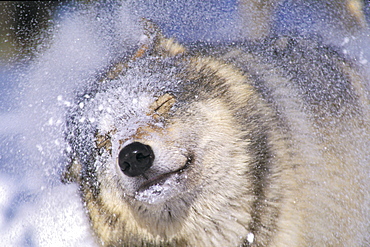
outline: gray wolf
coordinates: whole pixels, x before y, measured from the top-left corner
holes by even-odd
[[[317,39],[277,36],[253,42],[232,43],[228,45],[206,44],[182,45],[164,36],[149,21],[146,25],[146,39],[128,58],[115,63],[80,92],[67,120],[66,138],[70,146],[68,152],[70,163],[64,175],[64,181],[79,183],[81,197],[87,210],[97,241],[105,246],[369,246],[369,98],[363,85],[366,79],[357,64],[343,55],[334,47],[327,46]]]

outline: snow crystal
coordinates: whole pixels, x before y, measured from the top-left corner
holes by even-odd
[[[53,117],[51,117],[48,121],[48,125],[53,125],[54,123]]]
[[[349,43],[350,39],[347,37],[345,37],[341,45],[343,46],[348,43]]]
[[[369,62],[368,61],[367,59],[360,59],[360,61],[359,62],[364,65],[365,65]]]
[[[178,182],[180,178],[179,179],[179,174],[175,174],[171,176],[166,180],[166,181],[152,185],[147,189],[136,193],[135,198],[137,200],[151,204],[160,203],[165,201],[163,200],[166,200],[171,197],[171,194],[175,194],[179,192],[180,190],[178,187],[179,183]]]
[[[43,147],[42,146],[38,144],[37,146],[36,144],[36,147],[40,153],[41,152],[43,151]]]
[[[251,245],[254,241],[254,234],[252,233],[248,233],[247,238],[247,240]]]

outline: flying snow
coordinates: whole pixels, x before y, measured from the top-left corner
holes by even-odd
[[[89,223],[78,195],[77,185],[65,185],[60,182],[61,171],[66,165],[66,153],[70,149],[64,139],[66,112],[77,104],[80,109],[89,111],[89,107],[96,111],[89,115],[89,122],[96,122],[96,112],[100,112],[99,128],[103,133],[111,130],[115,110],[112,105],[124,106],[118,97],[117,102],[102,101],[88,107],[84,101],[76,102],[76,92],[80,92],[100,76],[111,64],[123,58],[140,43],[143,36],[140,18],[145,17],[152,19],[162,27],[165,34],[174,36],[182,42],[205,41],[220,41],[225,42],[239,39],[237,35],[235,1],[218,2],[220,1],[175,1],[172,5],[147,0],[121,3],[111,2],[92,4],[86,7],[74,6],[62,11],[59,18],[55,19],[49,43],[45,48],[35,52],[34,56],[20,65],[9,65],[10,69],[6,70],[1,69],[0,84],[5,92],[0,93],[0,183],[0,235],[3,246],[96,246],[89,228]],[[369,32],[343,38],[329,37],[329,42],[334,43],[358,60],[360,64],[368,66],[370,57]],[[153,203],[161,198],[172,183],[176,183],[177,175],[162,184],[155,184],[143,192],[136,195],[136,199]],[[131,99],[130,105],[135,105],[139,109],[146,109],[153,99],[142,96]],[[125,131],[133,131],[138,121],[131,121]],[[254,239],[253,233],[249,233],[247,237],[248,242],[253,243]],[[86,100],[92,97],[88,94],[81,94]],[[289,22],[289,16],[285,12],[284,21]],[[118,96],[124,92],[111,92]],[[157,86],[167,86],[170,81]],[[87,122],[85,118],[80,118],[80,122]],[[132,83],[137,83],[132,74]],[[299,27],[309,28],[308,24]],[[281,28],[286,25],[279,23]],[[370,90],[370,84],[365,86]],[[134,91],[125,93],[138,93]]]

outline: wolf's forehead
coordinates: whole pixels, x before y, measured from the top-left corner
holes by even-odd
[[[147,124],[154,120],[151,114],[154,108],[159,108],[153,106],[158,99],[170,92],[174,92],[178,91],[182,84],[176,75],[176,71],[170,66],[150,66],[144,60],[145,66],[139,66],[135,64],[122,74],[113,79],[108,79],[101,81],[100,88],[97,93],[90,95],[86,101],[84,101],[85,105],[83,111],[84,117],[90,120],[100,134],[105,134],[113,131],[116,132],[122,130],[126,135],[130,135],[142,126]],[[161,106],[167,106],[170,104],[161,102]],[[173,102],[170,99],[164,102]],[[162,107],[161,110],[166,109],[166,107]]]
[[[107,90],[103,92],[97,93],[95,97],[91,101],[91,106],[86,111],[89,118],[95,120],[98,131],[105,134],[113,129],[125,129],[134,131],[137,127],[150,121],[148,114],[150,105],[155,101],[155,96],[145,91],[140,91],[142,92],[128,90],[122,87],[118,87]]]

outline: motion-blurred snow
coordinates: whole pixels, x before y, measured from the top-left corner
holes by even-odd
[[[0,234],[3,246],[82,246],[94,245],[89,229],[88,222],[77,194],[77,187],[73,185],[63,185],[59,182],[60,170],[65,165],[64,156],[64,114],[73,101],[73,91],[81,87],[100,70],[108,66],[108,62],[122,55],[132,45],[136,45],[140,36],[140,31],[134,17],[127,13],[127,9],[117,6],[113,11],[94,6],[87,10],[82,9],[64,13],[63,18],[55,21],[53,35],[49,49],[37,54],[35,58],[25,66],[23,64],[12,69],[2,83],[5,92],[1,94],[7,97],[1,99],[2,108],[0,124],[1,129],[0,134]]]
[[[89,230],[89,224],[83,210],[75,185],[64,185],[59,181],[60,171],[65,164],[64,150],[65,146],[63,134],[64,126],[64,115],[74,98],[74,91],[82,87],[98,73],[132,49],[139,43],[142,30],[139,21],[140,17],[147,17],[158,23],[167,35],[174,36],[182,42],[189,42],[197,40],[208,41],[227,41],[239,39],[235,12],[236,6],[235,1],[192,1],[135,1],[119,4],[110,2],[103,4],[92,4],[88,7],[76,6],[64,12],[61,18],[55,21],[49,44],[31,60],[19,66],[2,68],[0,80],[0,235],[2,246],[95,246],[94,241]],[[342,36],[335,32],[331,34],[325,30],[319,31],[330,42],[342,47],[343,51],[354,57],[361,65],[370,66],[370,39],[368,30],[358,34]],[[297,15],[293,13],[284,13],[284,17],[276,25],[284,32],[291,27],[287,23],[297,22]],[[307,20],[301,19],[295,25],[305,32],[313,26]],[[369,82],[366,87],[370,89]]]

